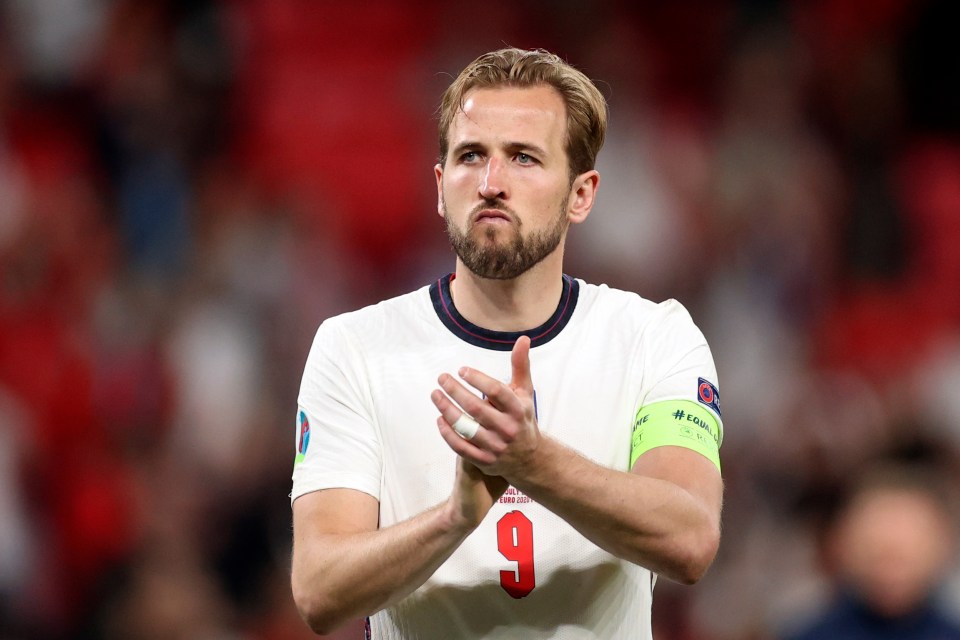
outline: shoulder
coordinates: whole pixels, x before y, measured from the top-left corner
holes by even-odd
[[[366,360],[366,354],[387,352],[413,340],[420,340],[419,334],[431,325],[429,315],[432,311],[427,287],[392,298],[355,310],[329,317],[320,324],[315,334],[308,357],[308,364],[328,361],[339,368],[344,360],[357,361]]]
[[[604,284],[596,285],[580,281],[580,305],[599,321],[623,323],[635,330],[669,330],[676,327],[695,327],[692,317],[687,310],[679,301],[672,299],[656,302],[649,300],[634,292],[613,288]]]
[[[784,640],[839,640],[843,638],[847,640],[854,640],[856,636],[851,635],[852,631],[857,628],[857,624],[851,624],[850,616],[845,612],[835,608],[821,614],[819,618],[807,621],[800,626],[789,631],[782,636]]]
[[[317,335],[336,335],[342,337],[350,337],[369,338],[379,336],[391,328],[420,322],[422,318],[430,309],[430,302],[427,287],[423,287],[414,291],[401,295],[358,309],[342,313],[325,319],[318,328]]]

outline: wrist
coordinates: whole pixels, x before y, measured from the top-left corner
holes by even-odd
[[[537,441],[537,445],[529,450],[520,463],[504,477],[512,486],[525,491],[539,486],[553,484],[563,469],[561,458],[566,449],[555,440],[541,434]]]
[[[477,528],[482,518],[471,517],[473,514],[468,513],[464,510],[463,505],[458,502],[455,496],[450,496],[441,506],[438,513],[440,530],[444,533],[457,537],[464,538]]]

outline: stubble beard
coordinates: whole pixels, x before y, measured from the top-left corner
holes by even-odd
[[[447,213],[445,202],[442,203],[448,238],[455,253],[466,268],[479,277],[498,280],[506,280],[518,277],[543,260],[557,249],[569,224],[566,218],[567,198],[562,203],[552,225],[543,230],[524,237],[517,217],[512,215],[512,239],[498,240],[496,236],[503,232],[490,227],[481,235],[471,233],[469,229],[465,232],[456,227]],[[498,199],[485,204],[489,208],[507,210]]]

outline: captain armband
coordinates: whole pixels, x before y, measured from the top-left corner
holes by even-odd
[[[708,458],[720,470],[719,448],[722,437],[721,427],[716,417],[708,409],[697,403],[685,400],[668,400],[654,403],[643,407],[636,414],[633,426],[630,461],[630,468],[642,454],[657,447],[669,445],[683,447],[697,452]]]

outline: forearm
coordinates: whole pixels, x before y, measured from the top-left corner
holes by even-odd
[[[699,579],[712,561],[719,542],[719,492],[712,490],[695,495],[679,484],[668,480],[609,469],[590,461],[554,440],[544,437],[529,465],[514,477],[507,478],[514,486],[561,517],[594,543],[617,556],[646,567],[678,582],[691,583]],[[704,500],[703,493],[717,495]]]
[[[315,632],[328,633],[350,620],[371,614],[393,604],[422,585],[468,536],[472,528],[455,522],[446,503],[408,520],[383,529],[352,533],[321,533],[306,527],[295,528],[292,582],[295,599],[301,614]]]

